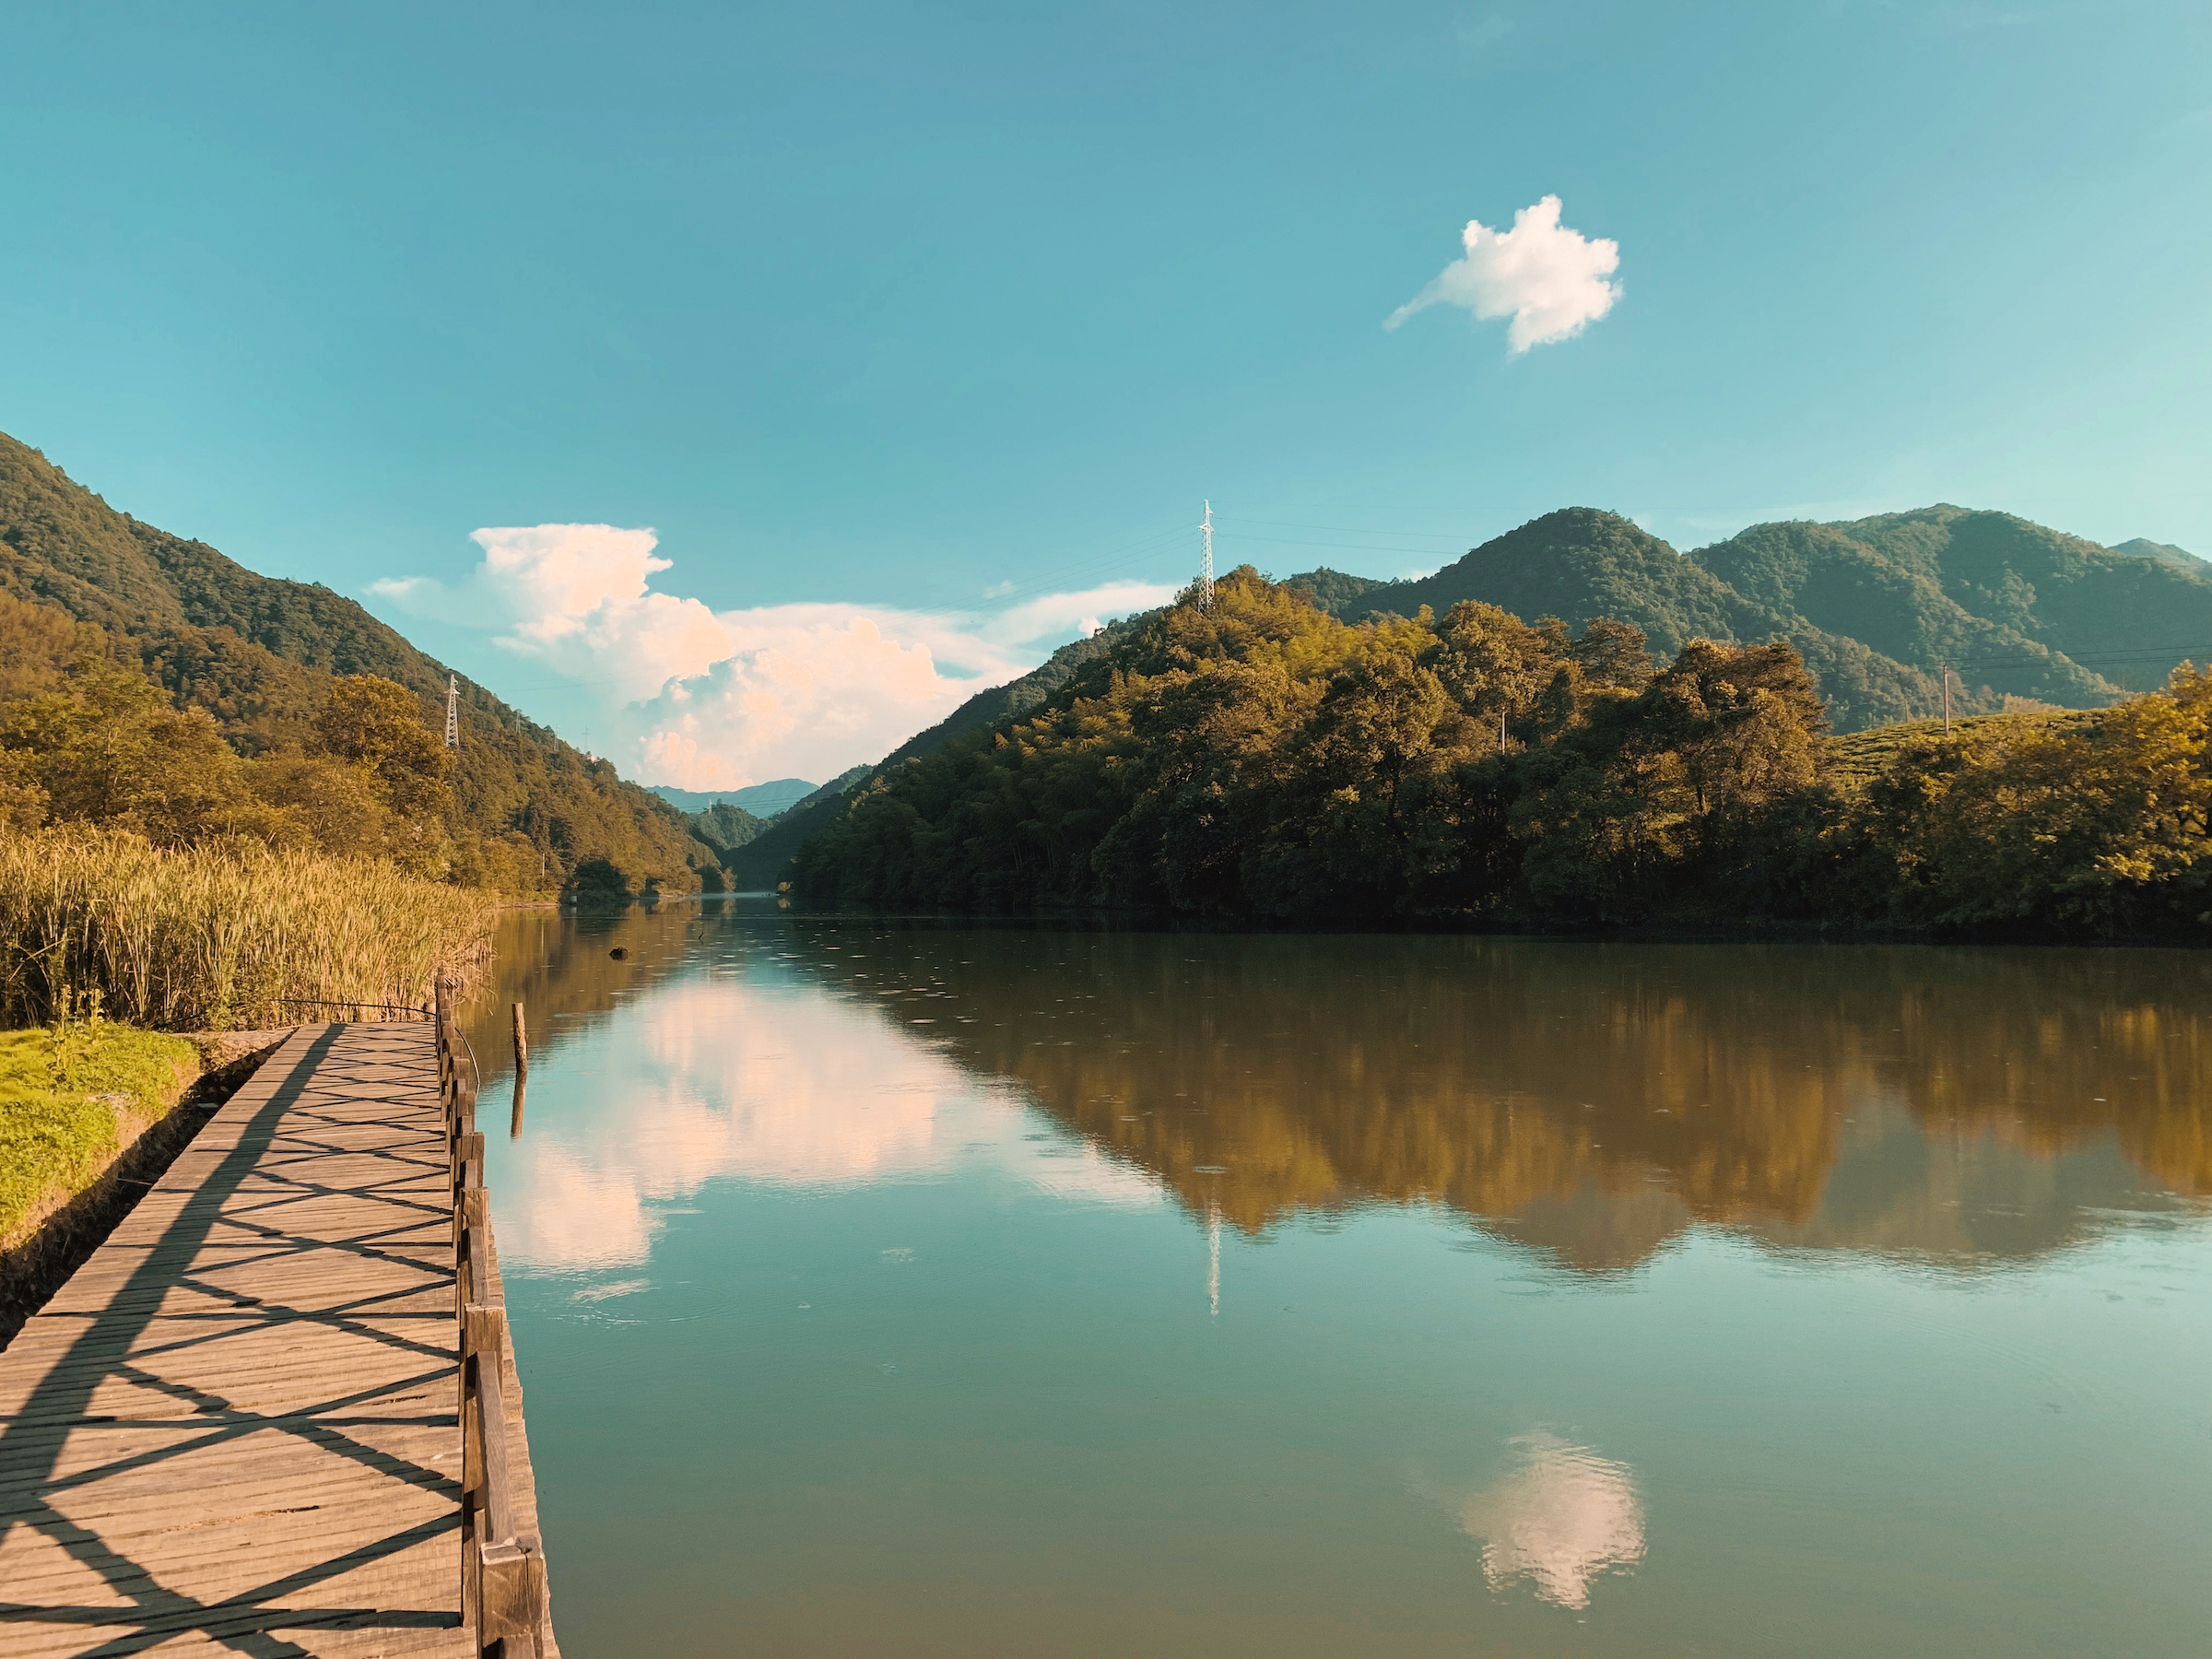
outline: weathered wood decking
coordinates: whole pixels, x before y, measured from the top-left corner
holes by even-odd
[[[210,1122],[114,1233],[0,1357],[0,1654],[20,1656],[231,1652],[254,1655],[472,1655],[476,1645],[461,1617],[461,1432],[458,1426],[453,1197],[434,1029],[426,1022],[301,1027]],[[504,1370],[517,1507],[535,1534],[535,1498],[511,1359]]]

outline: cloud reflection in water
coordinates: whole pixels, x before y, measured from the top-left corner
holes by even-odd
[[[1502,1593],[1522,1579],[1531,1580],[1538,1596],[1563,1607],[1580,1609],[1589,1606],[1591,1580],[1608,1571],[1633,1569],[1645,1548],[1643,1513],[1627,1466],[1547,1433],[1535,1432],[1512,1441],[1519,1462],[1512,1472],[1465,1502],[1458,1517],[1467,1535],[1486,1541],[1481,1560],[1490,1589]]]
[[[1105,1156],[1081,1136],[1063,1132],[1041,1141],[1026,1138],[1044,1121],[1014,1094],[990,1089],[881,1010],[814,990],[720,978],[677,982],[616,1012],[604,1030],[594,1081],[615,1079],[587,1113],[551,1112],[534,1121],[505,1179],[518,1189],[514,1216],[500,1218],[502,1256],[530,1269],[579,1272],[637,1265],[647,1261],[662,1213],[719,1177],[823,1192],[941,1175],[960,1165],[994,1164],[1031,1187],[1069,1202],[1150,1206],[1164,1196],[1158,1178]]]

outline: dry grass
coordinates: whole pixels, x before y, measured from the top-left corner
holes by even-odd
[[[0,836],[0,1027],[41,1025],[89,1013],[160,1030],[219,1030],[327,1019],[385,1018],[372,1007],[317,1006],[321,1004],[424,1006],[441,972],[467,980],[482,969],[497,909],[489,895],[407,877],[390,865],[237,841],[164,851],[128,834],[65,829],[38,834]]]

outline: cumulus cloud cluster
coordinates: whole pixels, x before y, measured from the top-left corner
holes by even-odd
[[[654,590],[651,579],[673,565],[658,554],[655,532],[598,524],[543,524],[476,530],[484,559],[460,592],[419,577],[371,582],[370,592],[420,616],[480,618],[502,645],[620,706],[631,753],[615,756],[625,772],[644,782],[700,790],[729,789],[782,775],[825,779],[861,760],[875,760],[976,693],[1032,667],[1055,640],[1095,629],[1100,618],[1165,603],[1171,587],[1127,581],[953,618],[853,604],[796,604],[717,611],[700,600]]]
[[[1618,266],[1618,243],[1609,239],[1591,239],[1561,224],[1562,202],[1554,194],[1516,212],[1512,229],[1500,231],[1471,219],[1462,235],[1465,253],[1385,321],[1384,328],[1394,330],[1417,312],[1440,303],[1465,309],[1480,321],[1509,317],[1508,342],[1512,353],[1570,337],[1613,309],[1622,291],[1610,278]]]

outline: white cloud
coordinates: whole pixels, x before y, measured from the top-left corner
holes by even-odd
[[[1512,229],[1500,231],[1470,220],[1463,235],[1465,255],[1451,264],[1412,300],[1390,315],[1383,327],[1394,331],[1414,313],[1439,303],[1462,307],[1482,321],[1510,316],[1509,347],[1513,353],[1570,337],[1609,312],[1622,293],[1619,286],[1607,280],[1618,266],[1618,243],[1609,239],[1590,239],[1560,224],[1561,198],[1550,194],[1516,213]]]
[[[636,712],[642,733],[639,773],[648,781],[701,789],[735,787],[747,781],[793,775],[827,779],[861,759],[877,760],[914,733],[935,724],[978,689],[1015,677],[1030,665],[1029,659],[922,618],[846,605],[787,605],[724,614],[720,620],[732,650],[702,674],[673,680]],[[958,677],[942,672],[940,662],[966,671]]]
[[[1166,604],[1175,590],[1167,584],[1119,582],[955,618],[844,603],[794,604],[717,612],[699,599],[653,591],[651,578],[672,568],[653,531],[580,524],[478,529],[484,561],[458,590],[424,578],[381,579],[368,591],[414,614],[443,620],[478,617],[497,631],[494,641],[620,706],[630,753],[618,756],[624,772],[649,783],[724,790],[782,775],[827,779],[859,762],[876,760],[980,690],[1026,672],[1058,641],[1096,630],[1100,618]]]
[[[1096,631],[1099,613],[1118,616],[1159,606],[1174,596],[1172,586],[1135,582],[1110,582],[1083,592],[1051,594],[1018,605],[982,626],[986,638],[1014,645],[1065,634],[1072,629],[1087,633]]]

